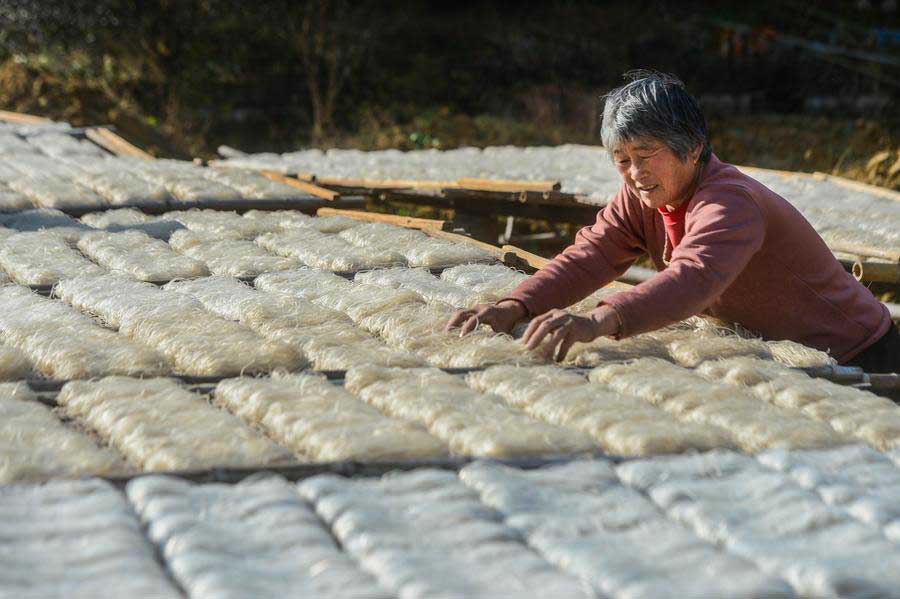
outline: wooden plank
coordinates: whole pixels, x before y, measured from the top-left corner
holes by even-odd
[[[595,204],[574,203],[558,205],[543,205],[528,203],[504,201],[503,202],[485,201],[484,197],[465,194],[451,196],[439,193],[427,193],[423,190],[408,191],[404,190],[393,190],[383,192],[378,196],[381,200],[416,205],[423,205],[456,210],[462,212],[492,217],[503,216],[513,216],[545,220],[568,221],[587,225],[596,221],[596,214],[603,207]]]
[[[876,258],[880,258],[894,262],[900,262],[900,251],[894,250],[887,250],[880,248],[869,246],[845,243],[841,242],[833,242],[828,244],[831,250],[845,254],[864,257]]]
[[[426,229],[449,230],[452,226],[449,221],[411,217],[406,216],[350,210],[344,210],[324,207],[317,210],[317,216],[342,216],[353,219],[371,222],[376,222],[385,223],[408,228],[421,229]]]
[[[289,177],[273,171],[265,170],[261,170],[261,174],[273,181],[287,185],[328,201],[333,201],[340,198],[340,193],[326,189],[317,185]]]
[[[0,110],[0,121],[18,124],[45,124],[50,123],[53,121],[47,118],[29,114],[3,110]]]
[[[465,235],[460,234],[433,228],[421,229],[426,234],[433,237],[457,243],[465,243],[473,245],[482,249],[493,255],[506,265],[510,260],[514,260],[513,254],[498,247],[472,238]]]
[[[85,130],[86,137],[96,144],[105,149],[118,156],[128,156],[135,157],[146,160],[154,160],[153,156],[127,141],[109,129],[102,127],[92,127]]]
[[[404,179],[388,180],[362,179],[339,178],[323,177],[314,176],[311,181],[319,185],[327,187],[362,189],[372,190],[373,193],[379,190],[418,189],[438,189],[446,187],[454,187],[458,184],[452,181],[408,180]]]
[[[461,178],[457,181],[460,188],[484,191],[506,191],[510,192],[531,191],[542,192],[559,191],[561,188],[561,182],[557,181],[535,181],[519,180],[472,178]]]

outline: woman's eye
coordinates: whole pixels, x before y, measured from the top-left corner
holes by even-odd
[[[619,160],[621,161],[617,161],[617,165],[622,166],[628,165],[630,161],[626,160]]]

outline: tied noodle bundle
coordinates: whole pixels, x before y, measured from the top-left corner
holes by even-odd
[[[454,454],[484,457],[506,457],[520,455],[570,454],[589,450],[593,446],[586,435],[529,419],[524,413],[505,406],[499,398],[471,391],[461,379],[434,369],[393,369],[369,366],[351,368],[347,373],[346,385],[348,390],[389,416],[424,426],[430,432],[447,443]]]
[[[18,233],[0,241],[0,265],[10,276],[13,281],[25,285],[52,285],[63,279],[83,275],[103,273],[103,269],[86,258],[78,251],[70,246],[63,237],[52,231]]]
[[[133,231],[111,233],[97,232],[85,234],[78,242],[78,248],[86,255],[107,269],[123,272],[141,281],[167,281],[180,278],[192,278],[206,276],[209,272],[204,264],[190,257],[177,254],[163,241],[152,238],[143,232]]]
[[[273,463],[288,460],[290,453],[231,415],[210,405],[205,398],[190,392],[171,379],[133,379],[125,377],[109,377],[95,381],[73,381],[65,384],[57,399],[69,415],[82,421],[122,454],[131,463],[145,471],[199,469],[217,466],[247,466]]]
[[[305,375],[280,375],[270,379],[242,378],[224,380],[217,385],[215,392],[216,403],[225,407],[251,425],[260,427],[282,444],[315,461],[364,460],[394,460],[433,459],[447,456],[446,446],[421,428],[390,419],[321,376]]]
[[[215,316],[205,309],[201,303],[189,296],[161,289],[151,284],[139,282],[117,275],[111,274],[98,277],[82,277],[67,280],[57,287],[57,294],[66,302],[83,311],[96,315],[128,337],[154,348],[167,357],[183,373],[198,376],[224,376],[281,369],[290,371],[302,369],[306,364],[305,358],[295,349],[281,342],[268,340],[244,326]]]
[[[99,447],[87,436],[65,426],[34,394],[24,383],[1,383],[0,388],[0,482],[4,483],[45,480],[54,477],[75,477],[87,474],[102,474],[119,473],[124,470],[124,463],[118,455],[108,449]]]
[[[220,233],[180,230],[173,233],[168,244],[176,250],[206,265],[210,272],[215,275],[239,277],[255,277],[264,273],[285,270],[299,267],[300,263],[295,259],[272,255],[250,240],[222,238]]]

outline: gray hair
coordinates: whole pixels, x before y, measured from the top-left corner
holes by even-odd
[[[700,158],[703,162],[707,161],[712,152],[708,139],[706,121],[697,101],[687,91],[683,83],[676,76],[646,71],[633,71],[625,74],[625,78],[632,81],[606,94],[601,130],[602,145],[611,153],[623,142],[641,138],[655,138],[664,143],[683,161],[700,145],[702,149]]]

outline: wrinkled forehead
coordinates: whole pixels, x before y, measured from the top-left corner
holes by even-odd
[[[666,145],[663,141],[657,138],[649,136],[643,136],[639,137],[618,139],[614,141],[608,149],[611,155],[627,154],[637,152],[657,150]]]

